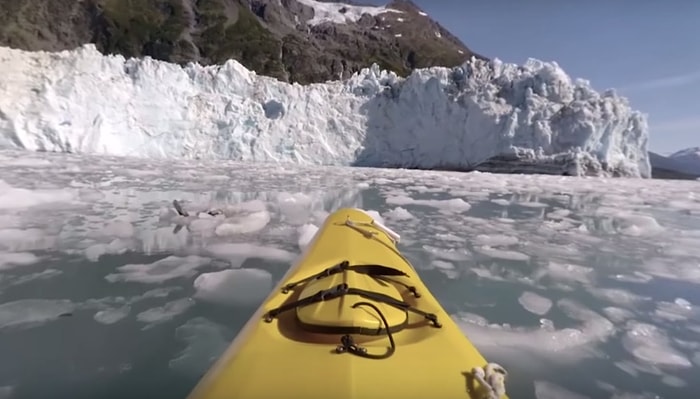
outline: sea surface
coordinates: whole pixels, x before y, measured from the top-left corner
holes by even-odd
[[[484,355],[508,369],[507,388],[511,398],[563,399],[572,398],[696,398],[700,390],[700,191],[699,182],[563,177],[281,165],[152,160],[45,153],[0,152],[0,398],[184,398],[213,361],[219,356],[306,245],[329,212],[348,205],[371,211],[403,237],[400,246],[437,298]],[[178,217],[171,204],[176,198],[192,216]],[[217,217],[206,213],[214,208],[223,212]]]

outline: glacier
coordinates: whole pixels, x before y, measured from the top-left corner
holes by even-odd
[[[455,68],[435,67],[417,70],[404,79],[373,65],[345,80],[307,85],[291,84],[255,74],[233,59],[220,66],[176,65],[147,58],[127,59],[118,55],[103,55],[91,43],[75,49],[58,52],[32,52],[0,47],[0,148],[100,154],[141,157],[203,159],[379,167],[550,173],[557,174],[649,177],[651,170],[647,151],[648,129],[646,115],[631,109],[626,99],[609,90],[599,93],[584,79],[573,80],[555,63],[530,59],[523,65],[473,59]]]

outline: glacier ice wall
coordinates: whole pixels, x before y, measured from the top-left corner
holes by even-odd
[[[631,109],[625,100],[611,91],[597,93],[585,80],[572,81],[557,64],[530,60],[521,66],[494,61],[471,61],[457,68],[435,67],[416,71],[405,79],[373,66],[358,73],[346,81],[307,85],[289,84],[256,74],[232,60],[221,66],[177,65],[153,60],[101,55],[92,44],[74,50],[52,53],[0,48],[0,148],[20,148],[38,151],[80,152],[143,157],[173,157],[392,167],[501,170],[516,171],[528,169],[549,173],[650,176],[650,169],[647,151],[648,129],[645,116]]]

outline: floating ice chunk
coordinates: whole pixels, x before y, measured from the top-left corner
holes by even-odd
[[[38,262],[39,258],[35,255],[31,253],[27,252],[4,252],[0,251],[0,270],[5,270],[14,268],[14,267],[30,265]]]
[[[24,221],[18,216],[14,214],[0,214],[0,230],[7,228],[12,228],[21,227]]]
[[[556,235],[562,238],[565,238],[572,243],[566,245],[557,245],[536,236],[532,236],[527,238],[539,240],[541,242],[521,242],[520,247],[526,253],[535,258],[546,259],[552,262],[565,263],[574,263],[583,262],[585,257],[579,246],[573,243],[578,243],[579,245],[583,243],[579,234],[574,234],[558,232],[547,232],[542,229],[537,229],[537,233],[548,235]]]
[[[647,364],[662,367],[678,367],[687,368],[692,367],[690,360],[671,346],[668,338],[664,332],[654,325],[633,321],[627,323],[627,331],[622,340],[624,348],[637,359]]]
[[[98,261],[99,257],[107,253],[107,244],[95,244],[85,249],[85,257],[89,260],[93,262]]]
[[[28,208],[43,204],[59,202],[72,202],[75,198],[73,191],[63,190],[31,190],[20,188],[16,188],[8,184],[4,181],[0,179],[0,209],[11,209],[15,210],[23,208]]]
[[[687,326],[688,331],[690,331],[694,332],[698,334],[700,334],[700,325],[696,324],[691,324]]]
[[[23,299],[15,301],[0,304],[0,329],[9,328],[27,328],[34,327],[59,318],[63,315],[71,313],[76,307],[74,303],[68,300],[28,299]]]
[[[103,228],[102,233],[103,235],[126,239],[134,236],[135,232],[134,226],[128,221],[122,220],[116,220],[109,223]]]
[[[96,322],[103,324],[113,324],[127,317],[130,312],[131,308],[128,306],[124,306],[119,308],[110,308],[98,311],[93,317]]]
[[[700,247],[697,242],[700,242],[700,231],[694,232],[696,234],[693,234],[689,231],[680,231],[678,232],[674,232],[673,240],[667,243],[662,249],[663,254],[669,257],[683,257],[700,258]]]
[[[513,203],[523,207],[540,209],[541,208],[548,208],[549,206],[548,204],[535,201],[530,201],[532,202],[517,202]]]
[[[34,273],[26,274],[22,275],[10,280],[9,284],[14,286],[24,284],[32,281],[39,280],[46,280],[57,276],[63,273],[61,270],[53,269],[47,269],[42,271]]]
[[[509,260],[516,261],[529,261],[530,257],[526,254],[512,250],[507,250],[489,247],[490,246],[480,246],[474,248],[475,251],[482,254],[493,258]]]
[[[310,222],[312,222],[316,224],[321,224],[327,219],[330,214],[330,213],[324,210],[316,210],[311,213],[311,217]]]
[[[551,382],[538,380],[534,382],[535,391],[535,395],[537,399],[590,399],[589,397],[571,391],[567,389],[555,384]]]
[[[568,209],[560,208],[551,211],[546,214],[547,219],[552,219],[559,220],[563,219],[570,215],[572,211]]]
[[[654,278],[651,275],[637,271],[636,271],[631,274],[618,274],[611,276],[613,278],[619,281],[633,283],[646,283],[652,280]]]
[[[178,250],[187,246],[189,233],[188,233],[187,229],[180,229],[179,231],[175,231],[172,227],[163,227],[153,230],[149,230],[142,233],[140,238],[142,243],[143,250],[146,254],[150,254],[162,252],[170,252]]]
[[[17,251],[45,250],[52,248],[55,244],[55,237],[47,236],[45,232],[37,228],[19,229],[9,228],[11,229],[0,229],[0,250],[4,249],[12,252]]]
[[[385,199],[387,204],[398,205],[419,205],[426,206],[442,210],[457,212],[467,212],[472,206],[460,198],[456,198],[445,200],[423,199],[416,199],[403,195],[391,196]]]
[[[188,229],[192,235],[195,235],[199,237],[213,237],[216,233],[216,229],[220,224],[224,217],[220,215],[216,216],[212,216],[205,213],[206,216],[197,218],[189,221],[187,225]]]
[[[626,214],[618,214],[616,218],[620,224],[619,229],[620,233],[631,236],[642,236],[658,234],[664,231],[663,227],[659,225],[655,218],[649,215],[635,214],[630,213]]]
[[[460,275],[459,271],[455,267],[453,263],[441,260],[433,260],[431,263],[432,266],[437,269],[450,279],[457,279]]]
[[[550,331],[554,331],[555,329],[553,321],[545,318],[542,318],[538,321],[540,321],[540,327],[545,330]]]
[[[17,167],[21,167],[34,168],[49,167],[55,165],[47,159],[35,158],[26,156],[22,158],[10,159],[3,159],[3,166],[8,167],[12,166]]]
[[[612,323],[598,314],[570,300],[562,299],[557,302],[558,307],[569,317],[583,323],[577,328],[554,329],[550,330],[542,328],[516,328],[504,325],[484,325],[466,320],[458,316],[453,316],[453,318],[475,345],[492,353],[498,353],[511,359],[517,361],[513,356],[517,353],[521,362],[530,363],[533,359],[533,355],[537,355],[549,361],[553,360],[563,362],[577,361],[582,358],[591,355],[591,346],[608,338],[614,333],[615,329]],[[556,357],[551,356],[556,352]]]
[[[624,392],[615,392],[609,399],[658,399],[661,397],[654,393],[646,392],[642,393]]]
[[[488,326],[489,324],[488,320],[484,317],[477,314],[472,313],[468,312],[460,312],[456,315],[452,316],[454,318],[459,318],[459,320],[468,323],[470,323],[481,326]]]
[[[504,246],[515,245],[519,241],[517,237],[501,234],[494,234],[490,235],[484,234],[478,234],[473,240],[474,244],[491,247],[498,246]]]
[[[451,233],[439,233],[435,235],[436,239],[441,240],[439,241],[456,242],[462,243],[466,241],[463,237],[459,237]]]
[[[666,385],[677,388],[680,388],[686,386],[687,384],[684,380],[678,377],[670,375],[665,375],[661,378],[661,382]]]
[[[385,224],[385,220],[384,219],[378,211],[372,210],[365,210],[364,212],[366,213],[375,220],[381,224]]]
[[[428,253],[437,258],[449,261],[458,262],[470,260],[472,258],[470,253],[465,249],[450,249],[440,248],[429,245],[423,245],[423,247]]]
[[[123,254],[129,249],[130,243],[119,238],[112,241],[108,244],[95,244],[89,247],[85,251],[85,255],[88,260],[95,262],[99,259],[100,256],[108,254]]]
[[[630,361],[616,361],[618,362],[614,362],[615,367],[616,367],[626,373],[636,378],[639,374],[638,366],[634,363]]]
[[[405,188],[405,190],[409,191],[413,191],[423,193],[432,192],[434,191],[424,185],[413,185]],[[443,190],[439,189],[438,188],[437,192],[441,192]]]
[[[494,281],[505,281],[505,278],[498,275],[491,270],[482,266],[480,267],[474,267],[469,270],[480,278],[489,280]]]
[[[518,302],[528,311],[534,314],[539,315],[544,315],[549,312],[553,304],[551,300],[533,292],[527,291],[522,293],[518,299]]]
[[[682,298],[676,298],[675,302],[661,302],[657,304],[657,308],[654,313],[655,316],[661,319],[672,321],[679,321],[686,320],[698,314],[698,312],[694,310],[691,304],[686,300]]]
[[[316,199],[308,194],[302,193],[280,193],[277,197],[277,205],[279,208],[283,221],[293,225],[301,225],[307,223],[309,220],[313,206]]]
[[[511,202],[505,199],[494,199],[490,201],[493,203],[502,206],[508,206],[512,203]]]
[[[679,255],[667,253],[665,258],[652,258],[644,262],[642,266],[647,274],[654,276],[673,280],[700,284],[700,269],[696,260],[682,259],[685,255],[680,255],[681,259],[677,259]]]
[[[598,298],[612,303],[617,305],[629,307],[643,301],[649,300],[652,298],[640,296],[626,290],[614,288],[607,288],[589,287],[588,290],[591,294]]]
[[[140,295],[133,297],[130,301],[132,304],[140,301],[145,299],[154,298],[164,298],[168,296],[173,292],[177,291],[182,290],[182,287],[176,286],[170,287],[162,287],[149,290]]]
[[[696,366],[700,366],[700,351],[698,352],[696,352],[693,354],[692,361]]]
[[[259,269],[230,269],[221,271],[209,273],[204,273],[197,277],[194,282],[194,287],[196,291],[194,298],[225,305],[254,305],[259,303],[269,294],[272,287],[272,276],[269,272]]]
[[[159,323],[167,321],[185,312],[194,305],[194,301],[190,298],[183,298],[168,302],[162,306],[151,308],[136,315],[137,320],[147,323]]]
[[[129,300],[122,296],[109,296],[111,297],[95,298],[91,298],[86,300],[80,304],[80,309],[93,309],[104,310],[109,309],[118,305],[122,305],[127,304]]]
[[[683,298],[677,298],[674,300],[674,304],[681,308],[685,309],[690,310],[692,309],[692,305],[690,302]]]
[[[205,318],[201,317],[197,317],[188,321],[175,329],[175,335],[177,339],[186,343],[186,347],[173,358],[169,363],[169,368],[191,376],[201,376],[224,352],[228,346],[231,333],[228,329]]]
[[[673,341],[676,345],[679,348],[685,350],[696,350],[700,349],[700,342],[689,341],[676,338],[674,338]]]
[[[234,216],[241,213],[255,213],[265,211],[267,211],[267,203],[260,199],[255,199],[253,200],[229,204],[227,204],[223,207],[223,211],[226,216]]]
[[[127,175],[132,177],[141,178],[161,175],[163,172],[159,170],[144,170],[130,169],[126,169],[121,172]],[[208,175],[207,178],[211,178]]]
[[[598,380],[595,381],[596,386],[605,391],[611,393],[612,393],[618,390],[617,389],[614,385],[604,381]]]
[[[300,250],[304,250],[311,242],[319,229],[316,225],[310,224],[306,224],[301,226],[297,229],[298,235],[299,233],[298,240],[298,246]]]
[[[385,216],[390,219],[397,221],[413,219],[415,218],[409,211],[404,208],[400,207],[397,207],[385,213]]]
[[[567,282],[572,282],[587,283],[591,282],[593,269],[592,268],[573,264],[566,264],[555,262],[549,262],[546,271],[545,270],[546,275],[555,280]]]
[[[433,266],[439,269],[448,270],[454,270],[455,268],[454,264],[450,262],[439,260],[435,260],[431,262]]]
[[[116,273],[109,274],[104,278],[110,282],[128,282],[151,283],[160,283],[174,278],[191,277],[196,274],[196,269],[212,262],[209,258],[197,256],[190,256],[184,257],[170,256],[150,264],[130,264],[118,267]]]
[[[613,321],[617,323],[623,322],[633,318],[634,314],[629,310],[617,307],[606,307],[602,310],[608,318]]]
[[[271,219],[270,213],[267,210],[263,210],[242,216],[228,218],[214,229],[217,236],[225,236],[239,234],[247,234],[259,231],[265,228],[269,223]]]
[[[238,261],[250,258],[257,258],[283,262],[292,262],[298,255],[281,249],[248,243],[222,243],[206,246],[205,251],[215,257],[223,260]]]

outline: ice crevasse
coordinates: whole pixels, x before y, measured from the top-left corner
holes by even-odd
[[[138,59],[102,54],[90,43],[74,50],[50,53],[0,48],[0,148],[20,148],[38,151],[57,151],[143,157],[219,159],[333,165],[452,169],[456,170],[529,171],[583,175],[651,176],[647,150],[648,128],[645,115],[631,109],[626,99],[609,90],[599,94],[584,80],[573,81],[557,64],[530,59],[523,65],[473,59],[455,68],[435,67],[417,70],[405,79],[374,66],[362,70],[347,80],[307,85],[290,84],[254,73],[233,59],[220,66],[178,65],[146,58]]]

